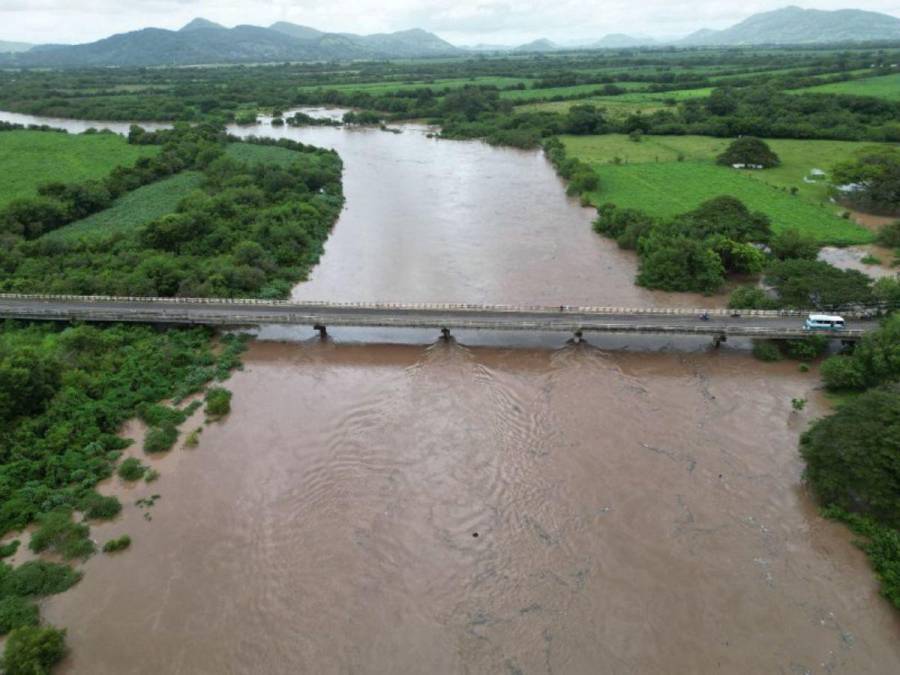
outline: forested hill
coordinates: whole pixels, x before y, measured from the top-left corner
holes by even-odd
[[[151,28],[115,35],[92,43],[77,45],[41,45],[27,52],[0,56],[0,62],[23,66],[58,67],[179,65],[229,63],[245,63],[411,57],[453,54],[456,48],[432,34],[422,30],[411,30],[392,33],[363,36],[348,34],[324,33],[293,24],[280,23],[268,28],[244,25],[229,29],[201,19],[193,21],[179,31]]]
[[[849,9],[826,11],[789,6],[778,10],[756,14],[730,28],[718,31],[708,30],[699,31],[684,39],[678,44],[729,46],[760,44],[803,44],[893,40],[900,40],[900,19],[883,13]]]

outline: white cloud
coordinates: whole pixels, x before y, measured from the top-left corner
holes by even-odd
[[[367,33],[419,27],[431,30],[455,43],[491,42],[496,43],[516,43],[541,37],[564,41],[598,37],[611,32],[672,36],[684,34],[702,27],[724,28],[756,12],[774,9],[790,4],[790,0],[746,0],[740,3],[725,3],[720,0],[696,0],[688,6],[680,0],[609,0],[599,3],[594,0],[348,0],[339,3],[332,0],[0,0],[0,39],[31,42],[89,42],[112,34],[151,26],[175,29],[198,15],[229,26],[246,23],[264,26],[281,19],[328,31]],[[853,7],[900,15],[900,0],[855,0]],[[848,6],[850,0],[818,0],[796,4],[823,9],[838,9]]]

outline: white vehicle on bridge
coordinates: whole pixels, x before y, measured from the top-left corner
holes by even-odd
[[[810,314],[804,324],[804,330],[813,331],[838,331],[843,330],[845,326],[845,322],[842,317],[834,315],[814,314]]]

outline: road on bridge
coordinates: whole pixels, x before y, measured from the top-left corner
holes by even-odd
[[[437,305],[298,303],[278,301],[244,300],[0,295],[0,317],[22,319],[101,322],[137,322],[231,326],[273,324],[293,324],[315,326],[367,326],[448,329],[531,330],[570,332],[633,332],[781,338],[799,337],[808,334],[803,328],[804,315],[787,316],[774,312],[752,312],[733,317],[728,310],[707,310],[708,320],[700,320],[701,310],[654,308],[515,307],[483,305]],[[877,322],[870,320],[849,320],[845,330],[830,335],[843,340],[857,340],[866,332],[877,327]]]

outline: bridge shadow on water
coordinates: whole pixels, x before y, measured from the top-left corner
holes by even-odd
[[[270,324],[246,331],[254,335],[258,340],[311,345],[318,344],[343,345],[388,345],[425,346],[436,351],[442,348],[490,348],[538,350],[586,349],[595,348],[608,351],[702,353],[717,350],[708,336],[635,334],[587,333],[580,340],[564,333],[549,331],[458,330],[450,333],[449,339],[444,339],[439,330],[404,328],[341,327],[329,328],[325,339],[310,327],[303,326]],[[732,338],[720,346],[717,351],[748,352],[753,347],[750,338]]]

